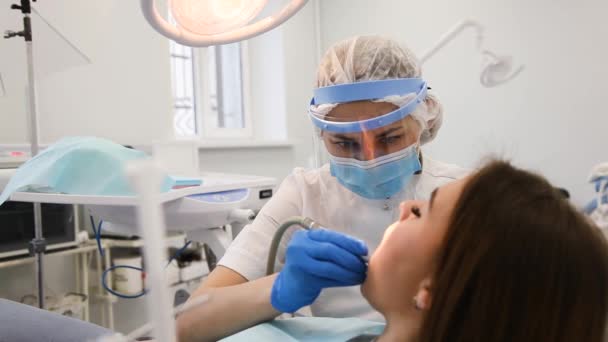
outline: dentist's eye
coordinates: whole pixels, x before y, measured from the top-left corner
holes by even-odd
[[[358,145],[356,143],[347,141],[340,141],[332,143],[343,149],[346,150],[353,150],[358,149]]]
[[[419,207],[415,206],[412,206],[411,209],[411,213],[417,217],[419,218],[421,217],[421,213]]]
[[[401,141],[403,137],[402,135],[399,135],[395,136],[385,137],[381,139],[381,142],[388,145],[396,143]]]

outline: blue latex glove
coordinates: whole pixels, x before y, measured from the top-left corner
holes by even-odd
[[[285,265],[274,282],[271,294],[271,304],[277,311],[292,313],[305,306],[312,304],[319,295],[322,289],[332,287],[352,286],[360,284],[365,280],[367,266],[361,257],[368,254],[367,246],[361,241],[334,231],[324,229],[298,230],[293,236],[287,248]]]

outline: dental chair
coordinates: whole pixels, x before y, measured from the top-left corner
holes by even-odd
[[[101,336],[114,334],[113,332],[102,327],[93,324],[40,309],[27,305],[11,301],[4,299],[0,299],[0,341],[5,342],[28,342],[33,341],[66,342],[77,342],[92,341]]]
[[[98,338],[105,335],[114,335],[113,331],[107,329],[97,325],[44,310],[20,303],[0,298],[0,342],[28,342],[32,341],[53,342],[77,342],[94,341]],[[190,295],[187,291],[181,289],[176,292],[174,299],[174,306],[179,306],[186,302]],[[144,341],[150,339],[149,337],[143,337],[137,340]]]

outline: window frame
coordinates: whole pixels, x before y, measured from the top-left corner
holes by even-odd
[[[175,42],[169,42],[169,55],[171,88],[172,104],[171,120],[173,136],[177,139],[197,139],[200,135],[201,130],[200,119],[197,113],[199,104],[197,96],[198,89],[197,88],[196,75],[197,71],[195,69],[197,65],[195,58],[195,50],[189,47],[181,45]],[[189,108],[180,106],[180,102],[178,97],[176,97],[179,87],[187,88],[186,82],[176,81],[177,71],[175,60],[180,60],[178,59],[189,60],[186,62],[191,63],[192,73],[192,99]],[[188,135],[184,135],[180,134],[176,123],[176,115],[179,110],[189,110],[193,111],[194,134]],[[183,55],[173,50],[173,45],[177,45],[179,49],[190,49],[190,56]],[[185,83],[181,85],[177,85],[180,83]]]
[[[253,138],[252,106],[251,99],[250,76],[250,67],[248,55],[248,45],[246,41],[238,42],[240,46],[241,82],[241,92],[244,128],[221,128],[217,127],[217,112],[211,111],[211,96],[208,84],[209,80],[206,76],[211,72],[216,72],[216,70],[210,70],[208,66],[207,60],[209,52],[207,48],[192,49],[194,86],[194,99],[196,131],[195,138],[202,142],[233,139],[240,139],[245,140]],[[175,127],[173,127],[176,137],[180,138],[177,134]]]

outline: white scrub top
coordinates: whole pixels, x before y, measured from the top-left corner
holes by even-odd
[[[244,228],[229,247],[219,264],[235,271],[250,281],[264,276],[270,244],[274,234],[280,224],[292,216],[302,216],[309,217],[324,227],[359,238],[368,245],[370,256],[380,243],[385,229],[399,217],[399,205],[402,201],[412,199],[428,199],[434,189],[467,174],[468,170],[452,165],[438,162],[423,156],[423,171],[415,176],[401,192],[386,200],[370,200],[359,196],[342,186],[330,173],[328,165],[312,170],[297,168],[282,183],[277,192],[262,209],[252,224]],[[313,315],[323,317],[356,317],[369,320],[383,321],[383,317],[371,307],[361,294],[359,286],[325,289],[310,308]],[[275,269],[280,271],[285,259],[285,249],[294,231],[299,228],[293,227],[284,234],[279,250]]]

